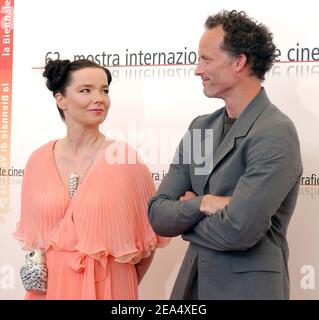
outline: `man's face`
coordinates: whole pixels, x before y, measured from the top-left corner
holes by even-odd
[[[236,84],[236,75],[235,70],[236,58],[232,57],[225,51],[221,48],[224,37],[223,27],[219,26],[205,31],[199,43],[199,62],[195,72],[196,75],[201,77],[203,81],[204,93],[207,97],[211,97],[220,98],[225,100],[231,94],[232,90]]]

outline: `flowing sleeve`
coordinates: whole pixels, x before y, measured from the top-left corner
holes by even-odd
[[[32,202],[34,189],[33,186],[33,177],[35,173],[37,160],[35,155],[33,153],[29,159],[26,165],[25,169],[22,183],[21,196],[21,204],[20,217],[17,226],[16,231],[12,234],[16,239],[20,241],[24,250],[30,250],[37,247],[43,247],[43,241],[42,241],[39,233],[37,232],[38,228],[37,218],[34,215],[34,211],[32,208]]]
[[[128,184],[129,195],[126,199],[130,202],[129,206],[132,210],[132,214],[131,219],[132,225],[135,229],[137,251],[117,258],[116,261],[121,262],[127,262],[136,263],[140,261],[141,259],[149,257],[154,249],[165,247],[169,242],[171,238],[158,236],[152,228],[147,214],[148,202],[155,193],[155,186],[148,168],[136,152],[136,163],[128,164],[125,173],[127,175],[126,180]],[[134,152],[131,149],[130,152]]]
[[[21,197],[21,205],[19,222],[17,224],[17,228],[13,235],[16,239],[20,241],[24,250],[30,250],[37,248],[47,250],[50,246],[50,235],[52,231],[57,224],[61,217],[67,204],[67,200],[64,196],[63,189],[60,185],[52,159],[52,145],[55,141],[50,141],[32,153],[26,165],[22,182]]]

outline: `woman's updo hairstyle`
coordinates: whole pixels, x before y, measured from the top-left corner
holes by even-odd
[[[46,65],[43,75],[46,79],[46,85],[49,90],[53,92],[53,97],[59,92],[64,96],[66,89],[71,82],[73,72],[81,69],[88,68],[98,68],[103,70],[107,74],[108,85],[110,85],[112,80],[112,76],[109,70],[105,68],[90,60],[84,59],[72,61],[68,60],[49,60]],[[57,106],[58,110],[63,121],[65,121],[65,116],[63,111]]]

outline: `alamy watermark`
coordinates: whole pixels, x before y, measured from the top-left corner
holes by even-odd
[[[108,131],[107,135],[115,140],[114,143],[109,144],[105,151],[105,161],[109,164],[135,164],[140,161],[139,156],[146,164],[151,165],[168,164],[172,163],[178,165],[187,165],[192,164],[195,168],[194,175],[206,175],[211,172],[213,165],[213,129],[195,129],[187,130],[176,149],[178,139],[181,135],[181,131],[169,129],[162,129],[157,132],[152,129],[147,129],[137,130],[136,122],[129,122],[126,135],[124,131],[118,129]],[[129,148],[123,143],[116,142],[119,141],[126,141],[131,148]],[[176,150],[173,157],[174,150]]]

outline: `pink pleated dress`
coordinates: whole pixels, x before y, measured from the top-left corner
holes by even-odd
[[[27,292],[25,299],[138,299],[138,287],[135,263],[149,256],[153,250],[166,245],[170,239],[157,236],[150,226],[147,215],[147,203],[156,191],[147,166],[139,160],[132,164],[131,162],[138,158],[134,150],[125,143],[117,142],[105,144],[96,157],[77,190],[75,196],[71,198],[59,175],[54,159],[53,150],[56,140],[48,143],[32,153],[26,167],[22,185],[21,216],[14,236],[23,243],[25,249],[41,248],[45,251],[48,274],[48,289],[45,295]]]

